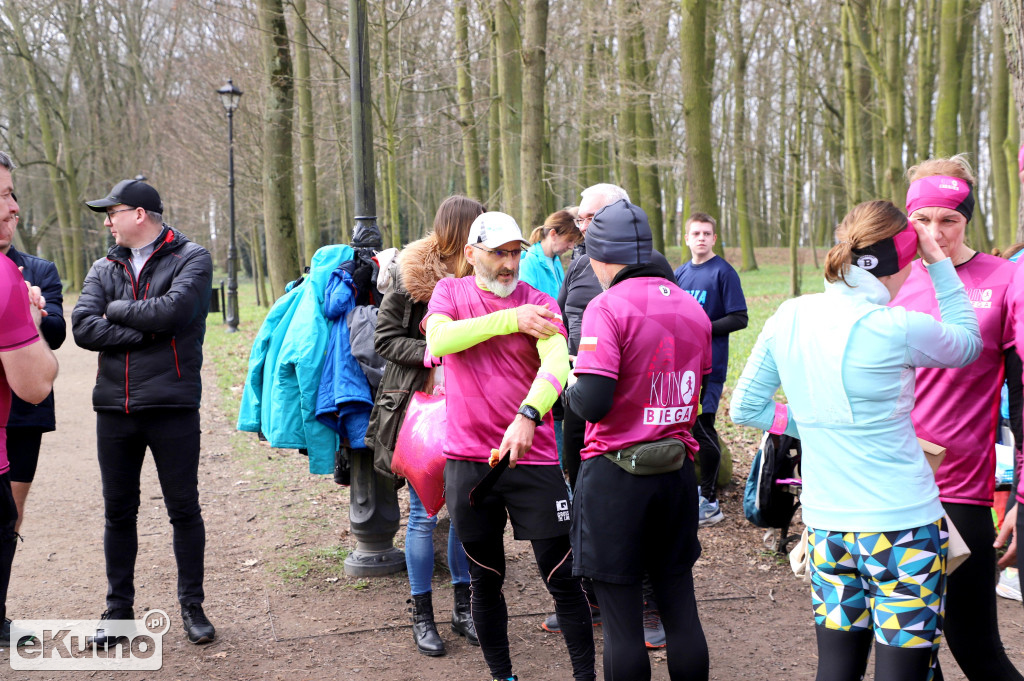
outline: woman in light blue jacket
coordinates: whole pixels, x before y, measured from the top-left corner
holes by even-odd
[[[732,396],[731,415],[736,423],[802,438],[803,516],[808,532],[820,681],[855,681],[864,675],[873,638],[876,643],[876,680],[928,680],[941,632],[948,532],[933,476],[915,436],[910,416],[914,398],[915,367],[961,367],[977,359],[982,345],[977,319],[959,276],[930,234],[909,224],[905,214],[888,201],[872,201],[855,206],[835,232],[837,243],[826,256],[826,292],[786,301],[765,324]],[[886,307],[906,279],[918,249],[927,267],[939,302],[943,323],[926,314]],[[781,384],[789,406],[772,400]]]
[[[530,237],[531,247],[523,252],[520,265],[520,280],[557,299],[565,275],[559,256],[572,248],[582,237],[580,230],[575,226],[572,214],[567,210],[560,210],[548,216],[543,225],[534,229]]]

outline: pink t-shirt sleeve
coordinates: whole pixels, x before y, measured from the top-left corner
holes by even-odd
[[[11,260],[4,256],[0,260],[0,312],[0,352],[15,350],[33,343],[39,340],[38,332],[31,316],[27,292],[24,280],[20,272]]]
[[[436,285],[429,300],[427,318],[432,314],[441,314],[453,320],[459,319],[457,309],[452,294],[452,285],[455,280],[451,279],[440,279]],[[425,324],[426,316],[423,320]]]

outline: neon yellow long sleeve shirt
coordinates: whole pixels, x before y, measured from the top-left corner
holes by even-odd
[[[444,315],[432,314],[427,320],[426,335],[428,349],[433,356],[439,357],[460,352],[499,335],[506,335],[519,332],[515,309],[513,308],[470,319],[455,321]],[[549,338],[536,341],[537,351],[541,361],[537,376],[532,383],[530,390],[521,404],[533,407],[542,415],[549,411],[565,385],[569,370],[567,341],[561,334],[555,334]]]

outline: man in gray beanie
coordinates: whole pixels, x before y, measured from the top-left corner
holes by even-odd
[[[588,422],[575,493],[572,531],[574,574],[591,578],[602,611],[605,679],[651,679],[650,663],[644,647],[642,579],[649,574],[666,634],[670,679],[708,679],[709,665],[707,645],[697,612],[691,568],[702,551],[697,536],[697,483],[693,458],[699,446],[691,433],[699,409],[702,377],[711,371],[711,323],[697,302],[652,264],[652,235],[645,211],[623,199],[609,204],[596,213],[585,236],[590,263],[604,291],[592,300],[583,314],[581,336],[574,374],[580,378],[562,394],[566,406]]]

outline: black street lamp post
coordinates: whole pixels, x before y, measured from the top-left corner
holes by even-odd
[[[233,113],[237,109],[243,92],[229,79],[226,84],[217,90],[227,115],[228,121],[229,149],[229,217],[230,231],[228,251],[228,287],[226,307],[226,321],[229,333],[237,332],[239,320],[237,293],[237,269],[235,223],[234,178],[233,147]]]
[[[392,545],[400,524],[400,515],[396,490],[393,482],[375,471],[373,467],[373,451],[366,448],[349,450],[351,468],[350,513],[350,529],[356,540],[356,547],[344,562],[346,574],[353,576],[377,576],[395,573],[405,568],[404,554]],[[368,257],[381,248],[381,234],[376,223],[371,97],[370,89],[371,77],[368,54],[366,0],[349,0],[351,94],[355,209],[355,223],[351,246],[358,250],[366,250]]]

